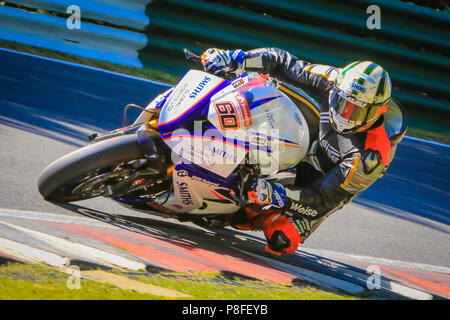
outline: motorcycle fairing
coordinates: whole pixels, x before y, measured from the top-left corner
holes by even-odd
[[[232,179],[224,179],[204,171],[196,165],[188,165],[181,163],[175,166],[173,174],[174,188],[174,197],[164,205],[175,211],[197,214],[203,214],[207,212],[222,213],[232,213],[239,209],[239,201],[237,197],[237,177],[232,177]]]
[[[178,83],[169,97],[162,107],[159,117],[158,127],[162,137],[169,135],[175,129],[185,127],[185,123],[190,123],[194,120],[198,120],[202,110],[209,102],[209,98],[229,83],[226,80],[204,72],[196,70],[191,70],[185,74],[183,78]]]
[[[309,140],[306,122],[294,103],[276,88],[273,83],[267,81],[267,77],[243,75],[230,82],[200,71],[190,71],[180,81],[162,108],[158,125],[162,139],[172,150],[172,161],[177,164],[173,172],[174,192],[163,206],[180,213],[186,212],[202,214],[207,213],[232,213],[239,209],[239,202],[235,196],[237,188],[224,182],[235,179],[235,170],[248,153],[253,162],[260,164],[262,174],[267,175],[293,166],[304,157]],[[173,159],[174,154],[182,159]]]
[[[184,162],[197,164],[199,166],[223,177],[228,177],[244,158],[248,150],[245,141],[238,141],[225,137],[214,128],[195,128],[202,119],[206,120],[203,115],[209,104],[212,96],[218,97],[230,91],[235,90],[233,84],[236,80],[229,82],[204,72],[194,70],[188,72],[178,84],[164,105],[161,111],[158,126],[163,140],[175,154],[182,158]],[[248,80],[242,80],[241,84],[246,84]],[[240,79],[247,79],[245,76]]]
[[[234,139],[229,139],[223,136],[220,132],[215,129],[210,129],[198,132],[191,132],[185,129],[177,129],[169,136],[162,139],[170,147],[174,154],[172,154],[172,161],[176,163],[181,161],[190,164],[195,164],[204,169],[208,170],[212,173],[224,177],[228,177],[245,157],[249,149],[245,141],[241,141]],[[182,159],[174,157],[176,155]]]
[[[167,206],[158,204],[151,200],[147,198],[130,198],[118,197],[112,199],[131,209],[148,213],[150,211],[154,212],[152,213],[162,214],[162,216],[171,216],[181,213],[174,210],[169,209]]]

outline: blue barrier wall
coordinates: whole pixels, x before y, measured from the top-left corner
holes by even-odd
[[[72,5],[78,5],[82,10],[82,18],[105,22],[113,25],[125,27],[138,30],[144,30],[149,23],[149,19],[145,12],[145,8],[152,0],[80,0],[75,1],[71,0],[8,0],[7,2],[31,8],[36,8],[65,14],[68,7]]]
[[[344,66],[354,60],[369,60],[377,62],[388,70],[393,84],[393,95],[406,107],[418,127],[427,122],[423,128],[428,129],[432,123],[440,123],[436,130],[450,132],[450,13],[393,0],[342,0],[338,1],[322,0],[195,0],[155,0],[146,8],[151,22],[146,30],[149,38],[148,46],[141,51],[140,59],[145,66],[166,66],[167,70],[174,72],[187,70],[181,50],[186,47],[195,52],[201,52],[209,47],[251,49],[259,47],[278,47],[289,51],[298,57],[314,63]],[[367,7],[371,5],[377,5],[380,9],[381,29],[367,29],[368,12]]]
[[[145,12],[145,7],[150,1],[139,0],[127,1],[116,0],[110,1],[76,1],[81,10],[81,29],[75,29],[71,30],[67,28],[67,8],[74,1],[66,0],[49,0],[29,1],[25,0],[17,1],[9,2],[22,5],[30,9],[40,9],[51,10],[52,15],[29,11],[7,6],[0,6],[0,39],[9,40],[99,60],[106,60],[110,62],[138,67],[143,67],[138,57],[138,51],[147,45],[147,36],[141,32],[149,22]]]

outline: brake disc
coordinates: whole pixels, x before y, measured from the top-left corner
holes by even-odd
[[[126,179],[130,176],[130,170],[121,170],[116,172],[109,172],[95,176],[78,185],[77,187],[73,189],[72,193],[79,196],[83,197],[87,196],[94,197],[94,196],[107,195],[108,191],[108,186],[113,184],[107,184],[106,181],[114,179],[114,184]]]

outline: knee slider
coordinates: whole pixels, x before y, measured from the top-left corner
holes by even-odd
[[[291,253],[296,251],[301,241],[301,236],[292,223],[286,216],[274,214],[265,220],[264,225],[264,232],[267,239],[267,244],[270,249],[277,252]]]
[[[289,238],[280,230],[276,230],[268,240],[268,245],[271,250],[279,252],[282,251],[290,246],[291,242]]]

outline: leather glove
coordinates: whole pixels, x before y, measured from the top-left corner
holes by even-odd
[[[248,201],[253,204],[258,205],[263,209],[274,208],[280,209],[284,207],[287,200],[285,188],[281,184],[277,183],[272,183],[264,179],[258,178],[254,182],[247,193]]]

